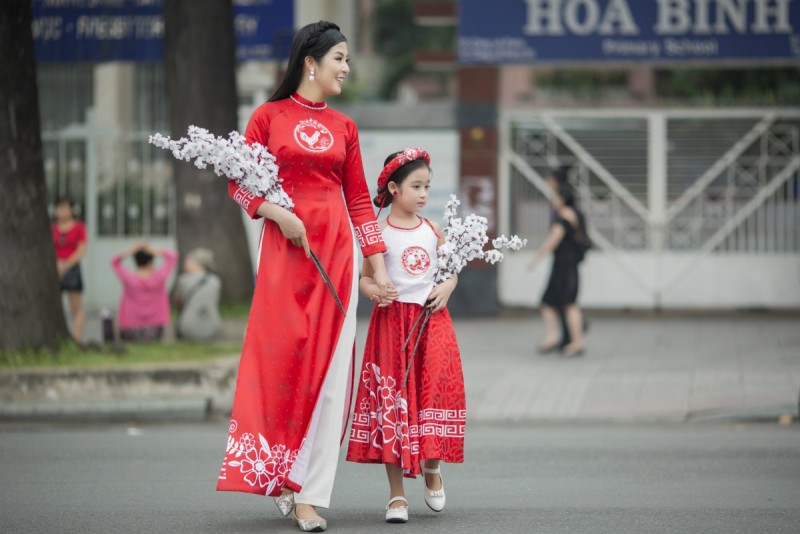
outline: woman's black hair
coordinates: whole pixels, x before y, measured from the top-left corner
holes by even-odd
[[[568,181],[564,180],[558,180],[558,194],[562,199],[566,205],[570,207],[575,208],[576,199],[575,192],[573,187]]]
[[[569,166],[561,166],[561,167],[550,169],[547,176],[553,178],[557,185],[556,191],[566,205],[575,208],[576,197],[574,189],[570,183],[568,178],[569,174]]]
[[[134,260],[138,268],[145,267],[150,264],[153,260],[154,256],[143,248],[136,251],[133,255]]]
[[[578,222],[578,232],[579,238],[588,241],[586,216],[579,208],[577,204],[577,199],[575,190],[568,178],[569,174],[569,166],[562,166],[548,171],[548,176],[553,178],[557,185],[557,193],[566,206],[570,207],[575,212]]]
[[[389,194],[388,189],[388,182],[394,182],[398,187],[414,171],[418,169],[425,168],[430,171],[430,168],[424,159],[420,158],[411,161],[400,167],[391,174],[388,179],[385,187],[377,191],[377,195],[373,199],[373,204],[378,208],[389,206],[393,200],[393,195]],[[389,155],[384,162],[384,167],[402,152],[400,151]]]
[[[338,25],[328,21],[321,21],[304,26],[298,31],[293,40],[286,72],[280,84],[268,101],[275,101],[288,98],[299,88],[302,78],[305,57],[311,56],[319,63],[332,47],[342,42],[346,42],[345,36],[341,33]]]

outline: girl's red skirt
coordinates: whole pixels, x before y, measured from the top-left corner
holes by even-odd
[[[419,333],[423,319],[418,322],[405,351],[402,346],[424,309],[418,304],[394,302],[388,307],[375,307],[372,313],[361,372],[357,377],[358,386],[346,460],[363,463],[391,463],[400,466],[409,478],[421,474],[420,463],[426,459],[439,459],[449,463],[463,463],[466,410],[464,383],[460,356],[450,316],[446,309],[431,314],[425,328]],[[419,342],[408,373],[407,388],[403,386],[411,354],[418,337]]]

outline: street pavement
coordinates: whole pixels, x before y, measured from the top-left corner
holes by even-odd
[[[800,316],[787,314],[730,313],[717,315],[697,314],[672,315],[622,314],[591,316],[585,356],[567,359],[559,355],[538,355],[535,348],[543,334],[542,320],[529,314],[491,319],[461,319],[454,322],[462,356],[470,420],[477,422],[562,421],[674,422],[688,421],[773,419],[785,415],[797,417],[800,392]],[[358,331],[365,332],[366,324]]]
[[[406,481],[412,520],[406,525],[388,525],[382,519],[388,488],[382,466],[340,462],[331,508],[325,512],[331,532],[352,533],[424,532],[503,533],[800,533],[800,429],[797,425],[757,424],[534,424],[503,426],[470,423],[467,430],[465,464],[442,466],[448,505],[440,515],[429,511],[422,500],[422,480]],[[0,425],[0,531],[7,533],[228,533],[297,532],[292,523],[280,516],[270,498],[213,491],[228,432],[226,421],[192,425],[153,425],[131,428],[124,425],[67,427]]]
[[[591,313],[586,355],[568,359],[555,354],[539,356],[534,349],[544,333],[540,318],[532,312],[510,312],[493,318],[456,319],[454,323],[461,352],[467,393],[468,415],[471,422],[511,423],[552,421],[623,422],[743,421],[797,418],[800,393],[800,316],[796,313],[748,313],[736,312],[712,314]],[[92,404],[103,418],[130,413],[122,399],[91,399],[91,392],[82,391],[79,406],[67,399],[58,399],[60,410],[84,409]],[[159,405],[170,418],[182,401],[149,397],[126,401]],[[241,341],[245,327],[244,320],[226,321],[227,337]],[[359,366],[369,322],[361,318],[357,330],[357,362]],[[31,407],[29,413],[47,413],[52,404]],[[237,359],[233,354],[224,365],[235,366]],[[5,406],[18,412],[24,406]]]

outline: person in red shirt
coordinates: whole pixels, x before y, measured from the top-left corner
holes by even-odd
[[[255,288],[239,368],[225,457],[216,489],[274,496],[283,515],[292,514],[302,531],[324,531],[328,523],[317,514],[316,507],[328,508],[342,439],[349,415],[355,336],[359,249],[373,270],[382,300],[388,298],[390,282],[383,259],[384,243],[376,221],[364,175],[357,128],[353,120],[328,106],[326,97],[339,94],[349,72],[347,42],[335,24],[323,21],[302,27],[295,36],[285,77],[271,99],[253,112],[245,132],[246,141],[262,144],[275,156],[283,188],[294,202],[293,212],[253,195],[231,180],[228,193],[253,218],[264,218]],[[313,263],[309,250],[320,260],[346,312],[342,313]]]
[[[72,323],[72,336],[78,342],[82,341],[85,322],[85,315],[82,296],[83,286],[80,263],[87,249],[87,237],[85,224],[75,219],[73,204],[68,198],[59,198],[55,206],[55,221],[51,227],[57,261],[57,270],[60,281],[60,288],[67,293]]]

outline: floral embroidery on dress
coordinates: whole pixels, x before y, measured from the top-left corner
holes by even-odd
[[[248,432],[242,434],[237,441],[233,434],[239,425],[232,419],[230,427],[231,435],[229,435],[226,451],[226,458],[235,458],[226,462],[227,466],[238,467],[245,481],[252,487],[266,488],[266,493],[270,495],[276,487],[283,487],[291,467],[297,458],[300,449],[288,449],[285,444],[275,444],[270,446],[264,436],[258,433],[258,444],[254,435]]]
[[[370,392],[369,415],[371,421],[370,440],[373,446],[380,449],[386,446],[391,446],[393,452],[400,458],[402,450],[410,450],[408,420],[407,401],[403,398],[401,390],[396,389],[397,384],[395,378],[391,376],[381,376],[380,368],[372,363],[369,368],[362,373],[362,380]],[[370,384],[377,384],[370,388]]]

